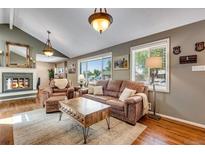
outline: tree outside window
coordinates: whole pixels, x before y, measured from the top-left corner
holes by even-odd
[[[132,75],[132,80],[134,80],[138,82],[142,82],[146,84],[146,85],[150,85],[151,83],[151,72],[155,70],[150,69],[145,66],[146,59],[149,57],[153,57],[157,56],[162,57],[163,62],[162,64],[162,68],[157,70],[158,75],[157,76],[155,79],[156,88],[160,91],[169,91],[169,45],[169,39],[164,39],[166,40],[163,40],[146,44],[139,47],[134,47],[131,49],[132,67],[132,71],[131,69]]]

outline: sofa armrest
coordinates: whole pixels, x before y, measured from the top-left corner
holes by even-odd
[[[127,104],[136,104],[142,101],[142,97],[137,95],[133,95],[135,96],[132,96],[126,99],[125,102]]]
[[[74,92],[74,88],[73,87],[69,87],[68,89],[67,87],[67,93],[72,92]]]
[[[88,94],[88,89],[79,89],[79,96],[81,96],[85,94]]]
[[[136,124],[136,122],[143,116],[142,112],[143,114],[143,108],[142,97],[140,96],[135,95],[133,96],[132,96],[125,100],[125,114],[128,122],[134,125]]]
[[[67,87],[67,98],[70,99],[74,98],[74,88],[73,87],[69,87],[68,89]]]

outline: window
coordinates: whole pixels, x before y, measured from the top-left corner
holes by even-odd
[[[133,81],[143,82],[144,83],[150,87],[148,88],[152,90],[152,86],[150,85],[151,81],[151,71],[154,71],[152,70],[151,70],[145,66],[146,59],[149,57],[158,56],[162,57],[163,62],[162,67],[163,65],[162,69],[158,69],[158,74],[156,78],[155,77],[156,90],[158,91],[165,92],[169,92],[169,39],[165,39],[157,41],[150,43],[146,43],[148,44],[141,45],[134,47],[131,48],[131,67],[132,65],[131,72],[131,77]]]
[[[111,68],[112,64],[112,56],[110,52],[109,54],[105,54],[97,56],[84,59],[79,60],[78,62],[79,72],[78,70],[78,75],[80,74],[84,74],[85,79],[90,83],[94,83],[99,80],[104,80],[109,79],[111,78],[112,70]]]

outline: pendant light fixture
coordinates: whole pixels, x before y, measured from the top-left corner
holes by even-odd
[[[88,20],[89,22],[93,27],[96,31],[100,32],[100,34],[104,31],[108,29],[111,24],[112,24],[113,20],[112,16],[109,14],[107,12],[106,8],[102,9],[101,7],[99,10],[99,12],[97,12],[97,8],[95,8],[94,13],[91,15],[90,16]]]
[[[48,56],[52,56],[54,53],[50,40],[49,36],[51,32],[49,31],[47,31],[48,35],[48,38],[46,42],[45,46],[43,50],[44,55]]]

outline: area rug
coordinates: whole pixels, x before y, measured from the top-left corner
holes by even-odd
[[[39,109],[19,114],[13,116],[14,123],[13,127],[14,135],[14,143],[18,145],[29,145],[33,144],[37,145],[41,144],[46,145],[70,145],[83,144],[83,138],[82,129],[74,120],[70,119],[68,115],[63,114],[61,122],[59,119],[59,113],[46,114],[44,109]],[[89,132],[87,140],[87,144],[98,145],[98,144],[109,145],[117,144],[120,145],[127,145],[132,144],[133,141],[146,129],[145,125],[138,123],[134,126],[131,125],[117,119],[111,117],[110,121],[111,123],[111,129],[108,131],[107,126],[106,119],[100,122],[91,126]]]

